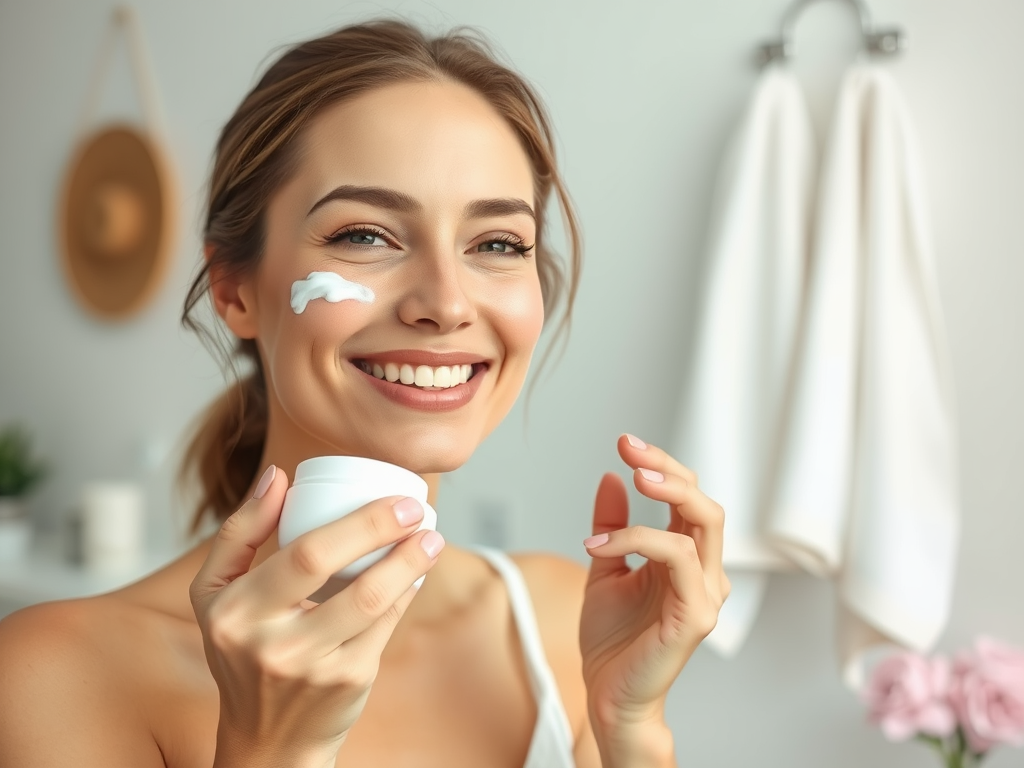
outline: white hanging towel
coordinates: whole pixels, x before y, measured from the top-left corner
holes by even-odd
[[[792,568],[791,563],[766,544],[763,534],[768,503],[767,473],[778,444],[778,419],[791,363],[806,269],[814,147],[810,119],[799,85],[788,71],[773,65],[764,70],[720,172],[712,212],[703,299],[692,364],[689,391],[682,404],[674,454],[699,472],[702,489],[727,509],[724,556],[733,590],[707,643],[726,656],[740,648],[758,612],[768,570]]]
[[[934,644],[948,619],[959,527],[959,493],[952,383],[925,210],[925,195],[916,142],[904,102],[888,72],[871,64],[856,64],[844,75],[821,177],[805,319],[796,363],[793,394],[780,459],[776,498],[764,533],[776,550],[814,574],[836,577],[840,604],[839,645],[847,683],[857,687],[861,655],[869,646],[888,641],[924,652]]]

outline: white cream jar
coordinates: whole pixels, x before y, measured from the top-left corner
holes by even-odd
[[[297,465],[292,486],[287,491],[278,529],[279,546],[284,547],[304,533],[345,516],[374,500],[390,496],[405,496],[417,499],[424,507],[424,517],[416,530],[436,530],[437,514],[427,502],[427,484],[419,475],[393,464],[368,458],[345,456],[323,456],[305,460]],[[392,549],[392,544],[369,553],[333,575],[323,587],[308,598],[319,603],[343,589],[362,572],[378,561]],[[422,584],[423,576],[415,584]]]

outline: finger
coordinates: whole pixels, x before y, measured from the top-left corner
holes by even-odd
[[[410,586],[394,603],[388,610],[364,631],[358,635],[346,640],[331,651],[330,655],[334,656],[339,667],[349,663],[353,659],[370,659],[379,660],[396,627],[418,592],[416,587]]]
[[[586,540],[585,544],[597,537],[624,528],[628,525],[629,512],[628,497],[623,480],[616,473],[606,473],[601,479],[595,501],[592,530],[594,535]],[[607,575],[629,570],[624,557],[595,559],[591,563],[588,584]]]
[[[263,474],[257,486],[257,499],[256,494],[225,520],[214,539],[204,562],[190,586],[190,597],[198,617],[213,595],[242,575],[248,572],[258,548],[266,541],[277,527],[288,483],[287,474],[271,464]]]
[[[416,500],[408,497],[390,496],[369,503],[347,515],[303,534],[258,565],[251,573],[253,588],[260,595],[265,605],[277,607],[294,607],[325,584],[329,577],[364,556],[415,532],[423,517],[423,506]]]
[[[320,651],[327,653],[346,641],[370,630],[393,609],[399,599],[413,586],[415,581],[428,572],[436,562],[444,546],[444,540],[440,533],[428,530],[415,534],[400,542],[384,557],[361,574],[348,586],[302,616],[300,633],[323,638],[326,644]]]
[[[695,541],[700,559],[706,572],[718,574],[722,567],[724,512],[721,506],[709,498],[694,485],[676,475],[666,474],[640,467],[634,473],[634,483],[638,491],[653,500],[666,502],[673,512],[669,527],[670,532],[683,533],[691,536]]]
[[[684,603],[695,606],[702,605],[707,595],[703,571],[694,541],[688,536],[643,526],[634,526],[609,533],[607,541],[587,549],[597,562],[607,559],[623,558],[628,554],[638,554],[651,561],[664,564],[668,570],[673,590]]]
[[[634,469],[642,467],[659,471],[665,474],[673,474],[681,477],[692,485],[698,485],[698,478],[695,472],[658,447],[647,443],[630,434],[622,434],[617,443],[617,448],[620,456],[627,465]]]

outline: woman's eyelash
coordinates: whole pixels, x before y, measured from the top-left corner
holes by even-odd
[[[388,240],[388,235],[383,230],[368,226],[357,226],[340,230],[324,239],[324,244],[329,245],[340,243],[347,237],[354,235],[369,235]],[[522,239],[510,234],[503,234],[481,243],[477,246],[496,242],[505,243],[521,256],[528,257],[528,252],[533,249],[535,244],[526,244]],[[501,252],[494,252],[501,256]]]
[[[494,242],[500,242],[509,246],[520,255],[526,257],[529,251],[534,248],[534,244],[527,245],[523,240],[513,235],[504,234],[494,238],[492,238],[479,245],[482,245]]]
[[[324,239],[324,244],[335,244],[339,243],[346,237],[357,234],[366,235],[370,235],[387,240],[389,235],[382,230],[367,226],[358,226],[340,230],[329,236]],[[355,242],[351,245],[358,245]]]

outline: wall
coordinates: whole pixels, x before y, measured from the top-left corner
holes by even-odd
[[[583,561],[592,496],[601,471],[619,468],[613,440],[626,429],[654,443],[667,444],[687,359],[710,190],[718,158],[757,75],[749,57],[756,43],[776,33],[785,1],[661,2],[471,2],[271,2],[267,0],[143,0],[139,3],[181,186],[181,233],[172,274],[152,307],[129,325],[95,322],[75,304],[59,273],[53,225],[55,193],[73,141],[109,6],[97,0],[2,1],[0,15],[0,424],[16,417],[28,423],[58,471],[35,501],[41,531],[56,531],[84,481],[99,477],[132,477],[146,483],[151,546],[181,547],[182,506],[170,494],[177,444],[188,422],[222,385],[219,371],[199,344],[177,328],[177,312],[199,252],[196,223],[214,136],[273,48],[388,9],[438,29],[465,22],[489,31],[516,66],[537,84],[555,119],[566,176],[580,210],[586,239],[587,261],[570,343],[560,363],[545,374],[526,413],[521,404],[467,466],[445,480],[441,499],[442,529],[452,541],[467,543],[482,535],[474,511],[491,505],[508,515],[511,546],[552,549]],[[928,173],[942,291],[955,365],[962,430],[964,529],[952,619],[940,647],[953,651],[982,630],[1024,645],[1024,559],[1016,555],[1024,536],[1017,470],[1024,451],[1024,355],[1019,330],[1024,324],[1024,230],[1019,225],[1024,195],[1024,92],[1022,88],[1024,5],[1012,0],[874,0],[876,20],[901,24],[910,33],[910,53],[891,65],[917,122]],[[928,766],[936,761],[917,744],[891,745],[863,721],[862,706],[839,684],[832,647],[833,604],[829,587],[802,576],[774,578],[759,624],[738,658],[726,662],[700,649],[672,693],[670,712],[681,765]],[[822,3],[808,9],[797,30],[795,67],[806,85],[821,134],[838,77],[858,44],[853,16],[842,3]],[[135,109],[124,59],[116,61],[100,113],[111,116]],[[637,521],[659,523],[663,510],[635,498]],[[991,768],[1024,764],[1020,750],[994,755]]]

